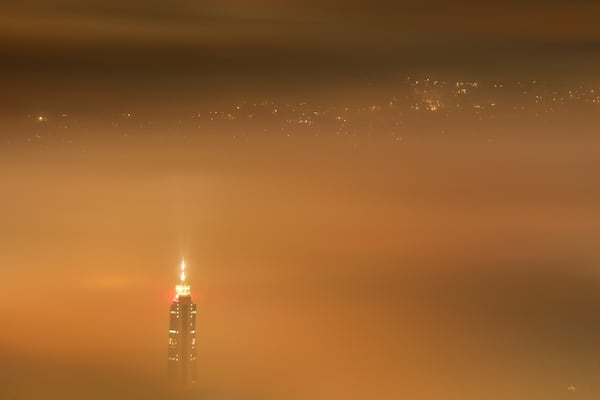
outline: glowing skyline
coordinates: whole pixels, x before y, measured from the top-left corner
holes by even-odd
[[[600,191],[600,57],[599,2],[526,0],[497,2],[292,0],[287,2],[258,0],[203,2],[188,0],[5,0],[0,8],[0,313],[0,400],[181,400],[185,399],[318,400],[410,399],[429,400],[529,400],[600,399]]]

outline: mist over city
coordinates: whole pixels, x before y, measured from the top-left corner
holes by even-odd
[[[600,146],[600,36],[595,26],[600,7],[592,1],[427,2],[349,1],[136,1],[8,0],[0,6],[0,372],[0,398],[9,400],[58,399],[215,399],[288,400],[341,399],[506,400],[597,399],[600,394]]]

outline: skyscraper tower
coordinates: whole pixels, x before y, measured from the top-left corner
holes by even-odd
[[[168,359],[168,373],[169,379],[173,384],[180,385],[187,385],[196,382],[196,341],[195,336],[196,330],[195,326],[196,320],[196,305],[192,302],[190,285],[186,282],[185,269],[185,263],[182,259],[180,281],[176,288],[176,295],[170,307]]]

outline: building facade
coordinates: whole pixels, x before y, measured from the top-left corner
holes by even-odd
[[[192,300],[190,285],[186,282],[185,271],[185,264],[182,259],[180,282],[176,287],[176,295],[170,307],[169,316],[168,364],[168,375],[170,382],[176,385],[188,385],[193,383],[197,380],[196,369],[196,305]]]

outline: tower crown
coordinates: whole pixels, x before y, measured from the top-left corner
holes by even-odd
[[[177,296],[190,296],[191,294],[191,290],[190,285],[186,282],[185,269],[185,262],[183,258],[182,257],[181,268],[180,279],[180,283],[176,286],[176,290]]]

